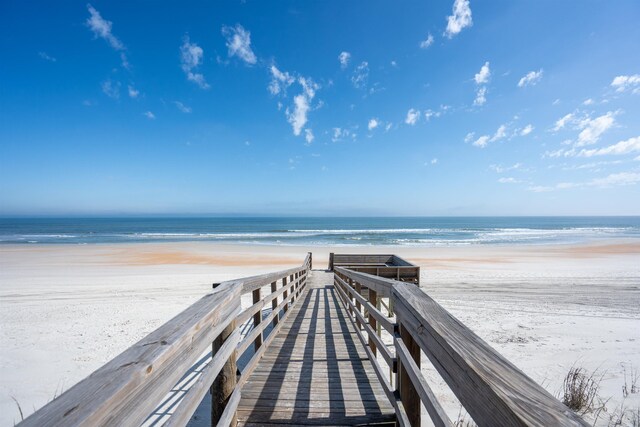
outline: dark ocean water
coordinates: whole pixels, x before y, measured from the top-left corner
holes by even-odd
[[[640,238],[640,217],[458,217],[318,218],[250,218],[246,217],[224,218],[217,217],[201,218],[0,218],[0,244],[80,244],[142,242],[201,241],[258,244],[303,245],[414,245],[418,246],[576,243],[617,238]]]

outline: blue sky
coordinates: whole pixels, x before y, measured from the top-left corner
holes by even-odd
[[[0,82],[0,215],[134,214],[395,215],[640,215],[640,1],[373,1],[366,2],[248,1],[232,2],[59,2],[54,7],[48,2],[3,1],[0,7]]]

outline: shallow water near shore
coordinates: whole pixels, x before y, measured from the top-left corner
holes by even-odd
[[[305,246],[309,245],[370,246],[376,245],[425,246],[580,243],[588,241],[618,238],[640,238],[640,217],[456,217],[318,218],[309,217],[285,218],[236,217],[232,218],[217,217],[139,218],[0,218],[0,244],[43,244],[52,243],[75,244],[209,241],[227,243]]]

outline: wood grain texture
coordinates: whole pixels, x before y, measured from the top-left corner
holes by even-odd
[[[222,285],[163,325],[54,400],[23,421],[22,426],[87,426],[140,424],[153,410],[158,403],[171,389],[182,376],[208,348],[212,342],[239,312],[239,286]]]
[[[288,318],[280,323],[281,328],[243,387],[242,398],[238,407],[238,425],[264,424],[317,425],[367,425],[395,420],[395,412],[379,382],[364,347],[356,341],[354,328],[344,308],[337,303],[338,297],[332,285],[333,275],[315,270],[306,280],[307,287],[294,306],[290,309]]]
[[[415,286],[398,283],[393,286],[392,296],[398,322],[407,329],[475,421],[480,426],[584,426],[588,424],[497,352],[427,295]]]

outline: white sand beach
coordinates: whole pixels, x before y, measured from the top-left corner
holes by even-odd
[[[16,400],[26,416],[80,380],[209,291],[213,282],[287,268],[301,263],[307,251],[313,251],[314,268],[325,268],[329,252],[395,253],[421,266],[421,287],[504,356],[555,395],[559,392],[564,374],[574,365],[603,373],[600,396],[608,401],[609,412],[601,416],[605,426],[613,410],[640,408],[640,393],[623,398],[622,388],[631,369],[640,370],[640,240],[619,240],[588,245],[518,246],[403,247],[316,247],[232,245],[205,243],[58,245],[2,245],[0,251],[0,425],[11,425],[21,419]],[[445,395],[441,396],[450,407],[455,403]]]

